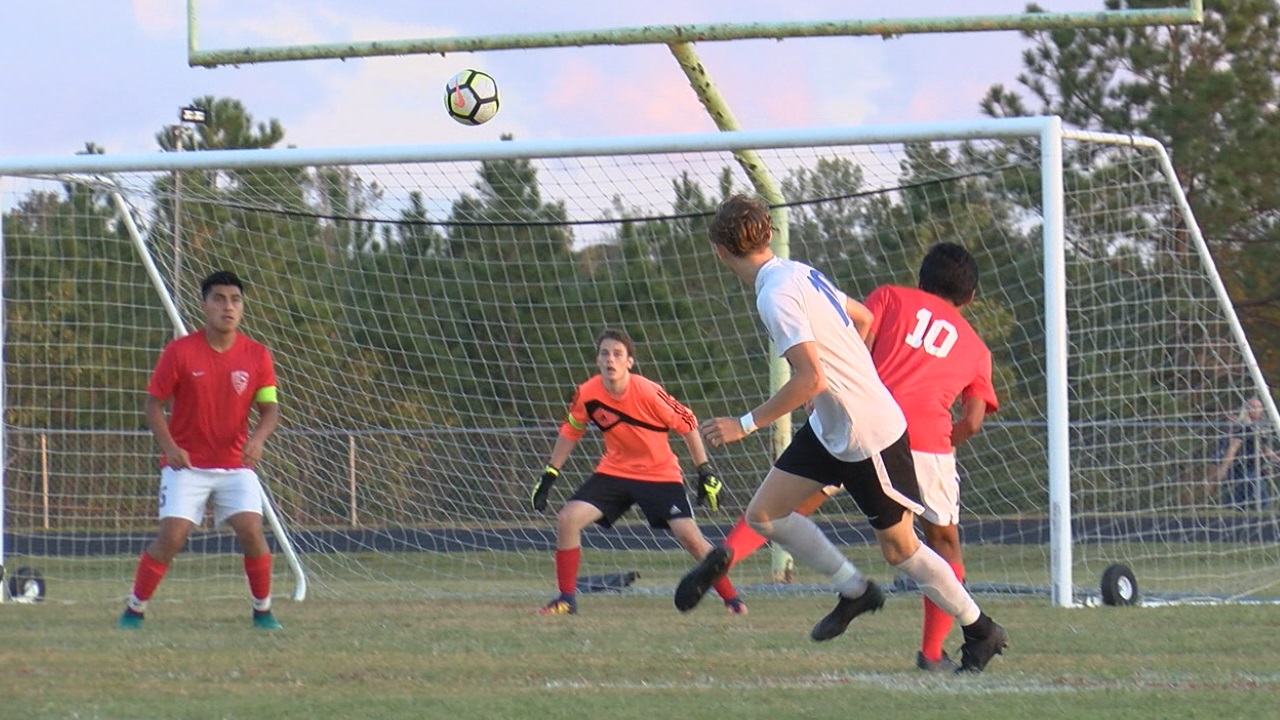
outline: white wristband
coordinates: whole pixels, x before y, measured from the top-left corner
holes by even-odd
[[[751,411],[749,411],[740,417],[739,421],[744,432],[749,435],[756,431],[758,429]]]

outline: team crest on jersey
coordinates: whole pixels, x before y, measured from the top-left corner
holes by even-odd
[[[244,393],[248,386],[249,379],[249,375],[248,371],[238,370],[231,372],[231,379],[234,390],[238,395]]]

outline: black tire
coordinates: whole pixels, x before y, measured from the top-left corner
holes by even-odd
[[[1101,597],[1104,604],[1111,606],[1125,606],[1137,604],[1139,598],[1139,588],[1135,576],[1129,567],[1123,564],[1112,564],[1104,570],[1101,580]]]
[[[39,571],[31,567],[20,567],[10,575],[8,582],[9,595],[16,602],[38,602],[44,599],[46,592],[46,584]]]

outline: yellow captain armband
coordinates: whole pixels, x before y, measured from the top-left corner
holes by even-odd
[[[578,422],[571,414],[565,416],[565,422],[576,430],[583,431],[587,429],[586,425]]]
[[[258,389],[254,397],[254,402],[261,403],[275,404],[278,403],[278,394],[276,385]]]

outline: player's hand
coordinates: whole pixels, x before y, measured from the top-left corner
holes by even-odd
[[[535,511],[542,511],[546,509],[547,505],[547,500],[551,489],[559,478],[560,472],[557,468],[547,465],[538,481],[534,485],[531,495],[532,506]]]
[[[251,437],[245,443],[242,450],[242,462],[245,468],[255,468],[257,464],[262,458],[265,448],[265,441]]]
[[[697,506],[707,506],[711,512],[717,512],[719,508],[718,495],[723,488],[723,484],[714,471],[709,462],[699,465],[697,470],[699,483],[697,497]]]
[[[175,470],[185,469],[191,467],[191,463],[189,455],[186,450],[174,444],[171,448],[164,450],[164,456],[167,466]]]
[[[705,442],[712,446],[719,446],[740,440],[748,435],[743,428],[739,418],[723,417],[717,417],[704,420],[699,427]]]

